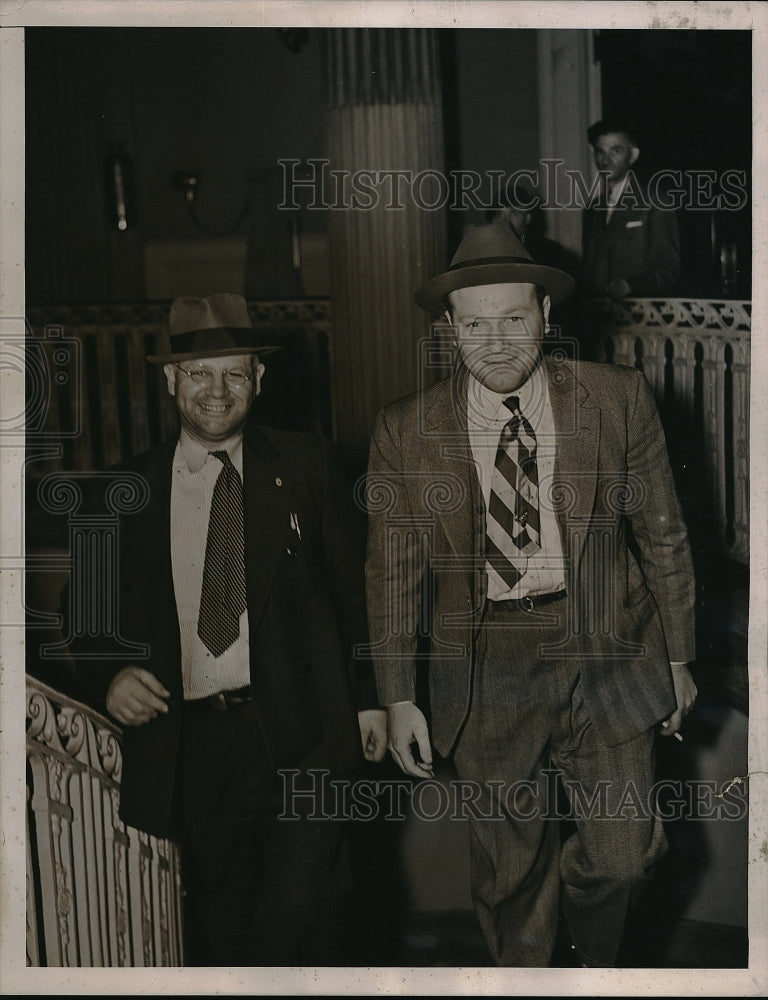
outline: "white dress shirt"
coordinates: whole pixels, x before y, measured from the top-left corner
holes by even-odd
[[[607,199],[607,207],[605,220],[606,227],[610,222],[614,209],[620,202],[625,189],[627,187],[629,174],[627,174],[617,183],[613,184],[609,184]]]
[[[170,515],[172,570],[181,641],[183,690],[185,699],[197,699],[225,690],[237,689],[250,683],[248,624],[247,610],[241,615],[239,637],[219,658],[210,652],[197,635],[197,630],[211,501],[216,481],[223,467],[221,461],[208,453],[209,449],[194,440],[182,429],[173,460]],[[227,451],[234,466],[243,479],[242,435],[238,436],[210,449]]]
[[[518,396],[521,412],[531,424],[537,439],[537,463],[538,469],[541,549],[527,559],[527,570],[513,588],[503,585],[496,574],[488,574],[488,599],[498,601],[555,592],[565,587],[564,560],[559,526],[549,496],[554,474],[556,445],[554,422],[545,374],[541,363],[528,380],[514,392],[498,393],[487,388],[470,375],[468,383],[468,431],[487,516],[495,460],[502,429],[512,416],[503,401],[510,396]]]

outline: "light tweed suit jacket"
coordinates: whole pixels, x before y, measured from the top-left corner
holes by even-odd
[[[549,654],[579,658],[585,704],[603,742],[611,747],[634,737],[670,714],[676,708],[669,661],[691,661],[694,656],[694,581],[689,545],[676,494],[656,405],[643,374],[630,367],[544,359],[556,430],[554,482],[540,484],[540,499],[554,505],[562,537],[571,619],[566,643]],[[388,405],[379,413],[372,436],[367,486],[369,533],[366,569],[369,628],[380,704],[414,699],[417,658],[428,661],[433,743],[441,754],[449,755],[469,711],[476,635],[486,598],[487,576],[484,567],[485,510],[467,431],[467,371],[463,370],[429,390]],[[514,643],[510,644],[510,669],[514,669]]]

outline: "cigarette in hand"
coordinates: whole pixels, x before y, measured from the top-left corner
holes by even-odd
[[[673,735],[679,742],[683,742],[683,737],[679,732],[675,732]],[[663,728],[668,728],[669,724],[667,721],[663,721],[661,724]]]

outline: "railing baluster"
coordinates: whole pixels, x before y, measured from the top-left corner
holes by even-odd
[[[733,443],[734,473],[734,541],[733,550],[736,557],[746,562],[749,555],[749,507],[750,487],[749,464],[749,426],[750,422],[749,405],[750,398],[749,389],[750,359],[749,342],[743,339],[737,339],[732,342],[733,352],[733,417],[734,439]]]
[[[723,553],[740,562],[749,562],[749,390],[751,303],[738,301],[657,300],[633,299],[619,303],[593,302],[593,307],[602,317],[602,329],[613,342],[613,363],[634,365],[644,371],[665,417],[676,420],[683,416],[693,435],[699,434],[704,475],[717,521],[713,529]],[[665,358],[666,343],[672,344],[672,359]]]
[[[38,920],[37,904],[35,890],[35,881],[33,877],[34,862],[32,851],[32,843],[29,819],[31,808],[31,790],[27,786],[26,834],[26,966],[37,967],[41,966],[41,957],[39,943]]]
[[[128,901],[129,923],[131,934],[132,965],[141,967],[146,965],[144,943],[143,894],[142,889],[142,866],[140,833],[136,830],[128,830],[127,866],[128,882]]]
[[[117,816],[120,772],[119,731],[104,718],[28,676],[27,719],[28,792],[27,893],[27,962],[52,966],[112,966],[181,964],[183,960],[180,914],[181,894],[176,847],[124,826]]]

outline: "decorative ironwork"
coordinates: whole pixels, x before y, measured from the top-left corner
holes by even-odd
[[[590,305],[594,315],[608,320],[612,326],[642,329],[651,328],[665,329],[669,333],[676,333],[687,330],[704,331],[742,332],[748,335],[751,329],[751,301],[735,300],[711,300],[671,299],[626,299],[616,302],[605,300],[593,300]]]
[[[691,448],[697,443],[721,551],[742,564],[749,562],[749,383],[751,344],[751,302],[735,300],[629,299],[617,303],[597,299],[590,303],[591,316],[598,324],[604,338],[605,360],[643,369],[657,399],[669,435],[679,433],[682,420]]]
[[[120,731],[105,718],[33,678],[27,676],[27,757],[29,762],[27,800],[27,961],[29,965],[66,966],[177,966],[182,964],[180,866],[174,844],[125,828],[117,814],[121,762]],[[140,845],[140,865],[129,863],[130,844]]]
[[[34,307],[27,308],[27,321],[38,336],[47,328],[59,326],[66,328],[111,327],[127,330],[136,327],[156,327],[163,332],[167,330],[170,301],[109,304],[82,304]],[[248,299],[248,308],[255,326],[320,325],[329,329],[331,322],[331,305],[329,299],[266,300]]]

